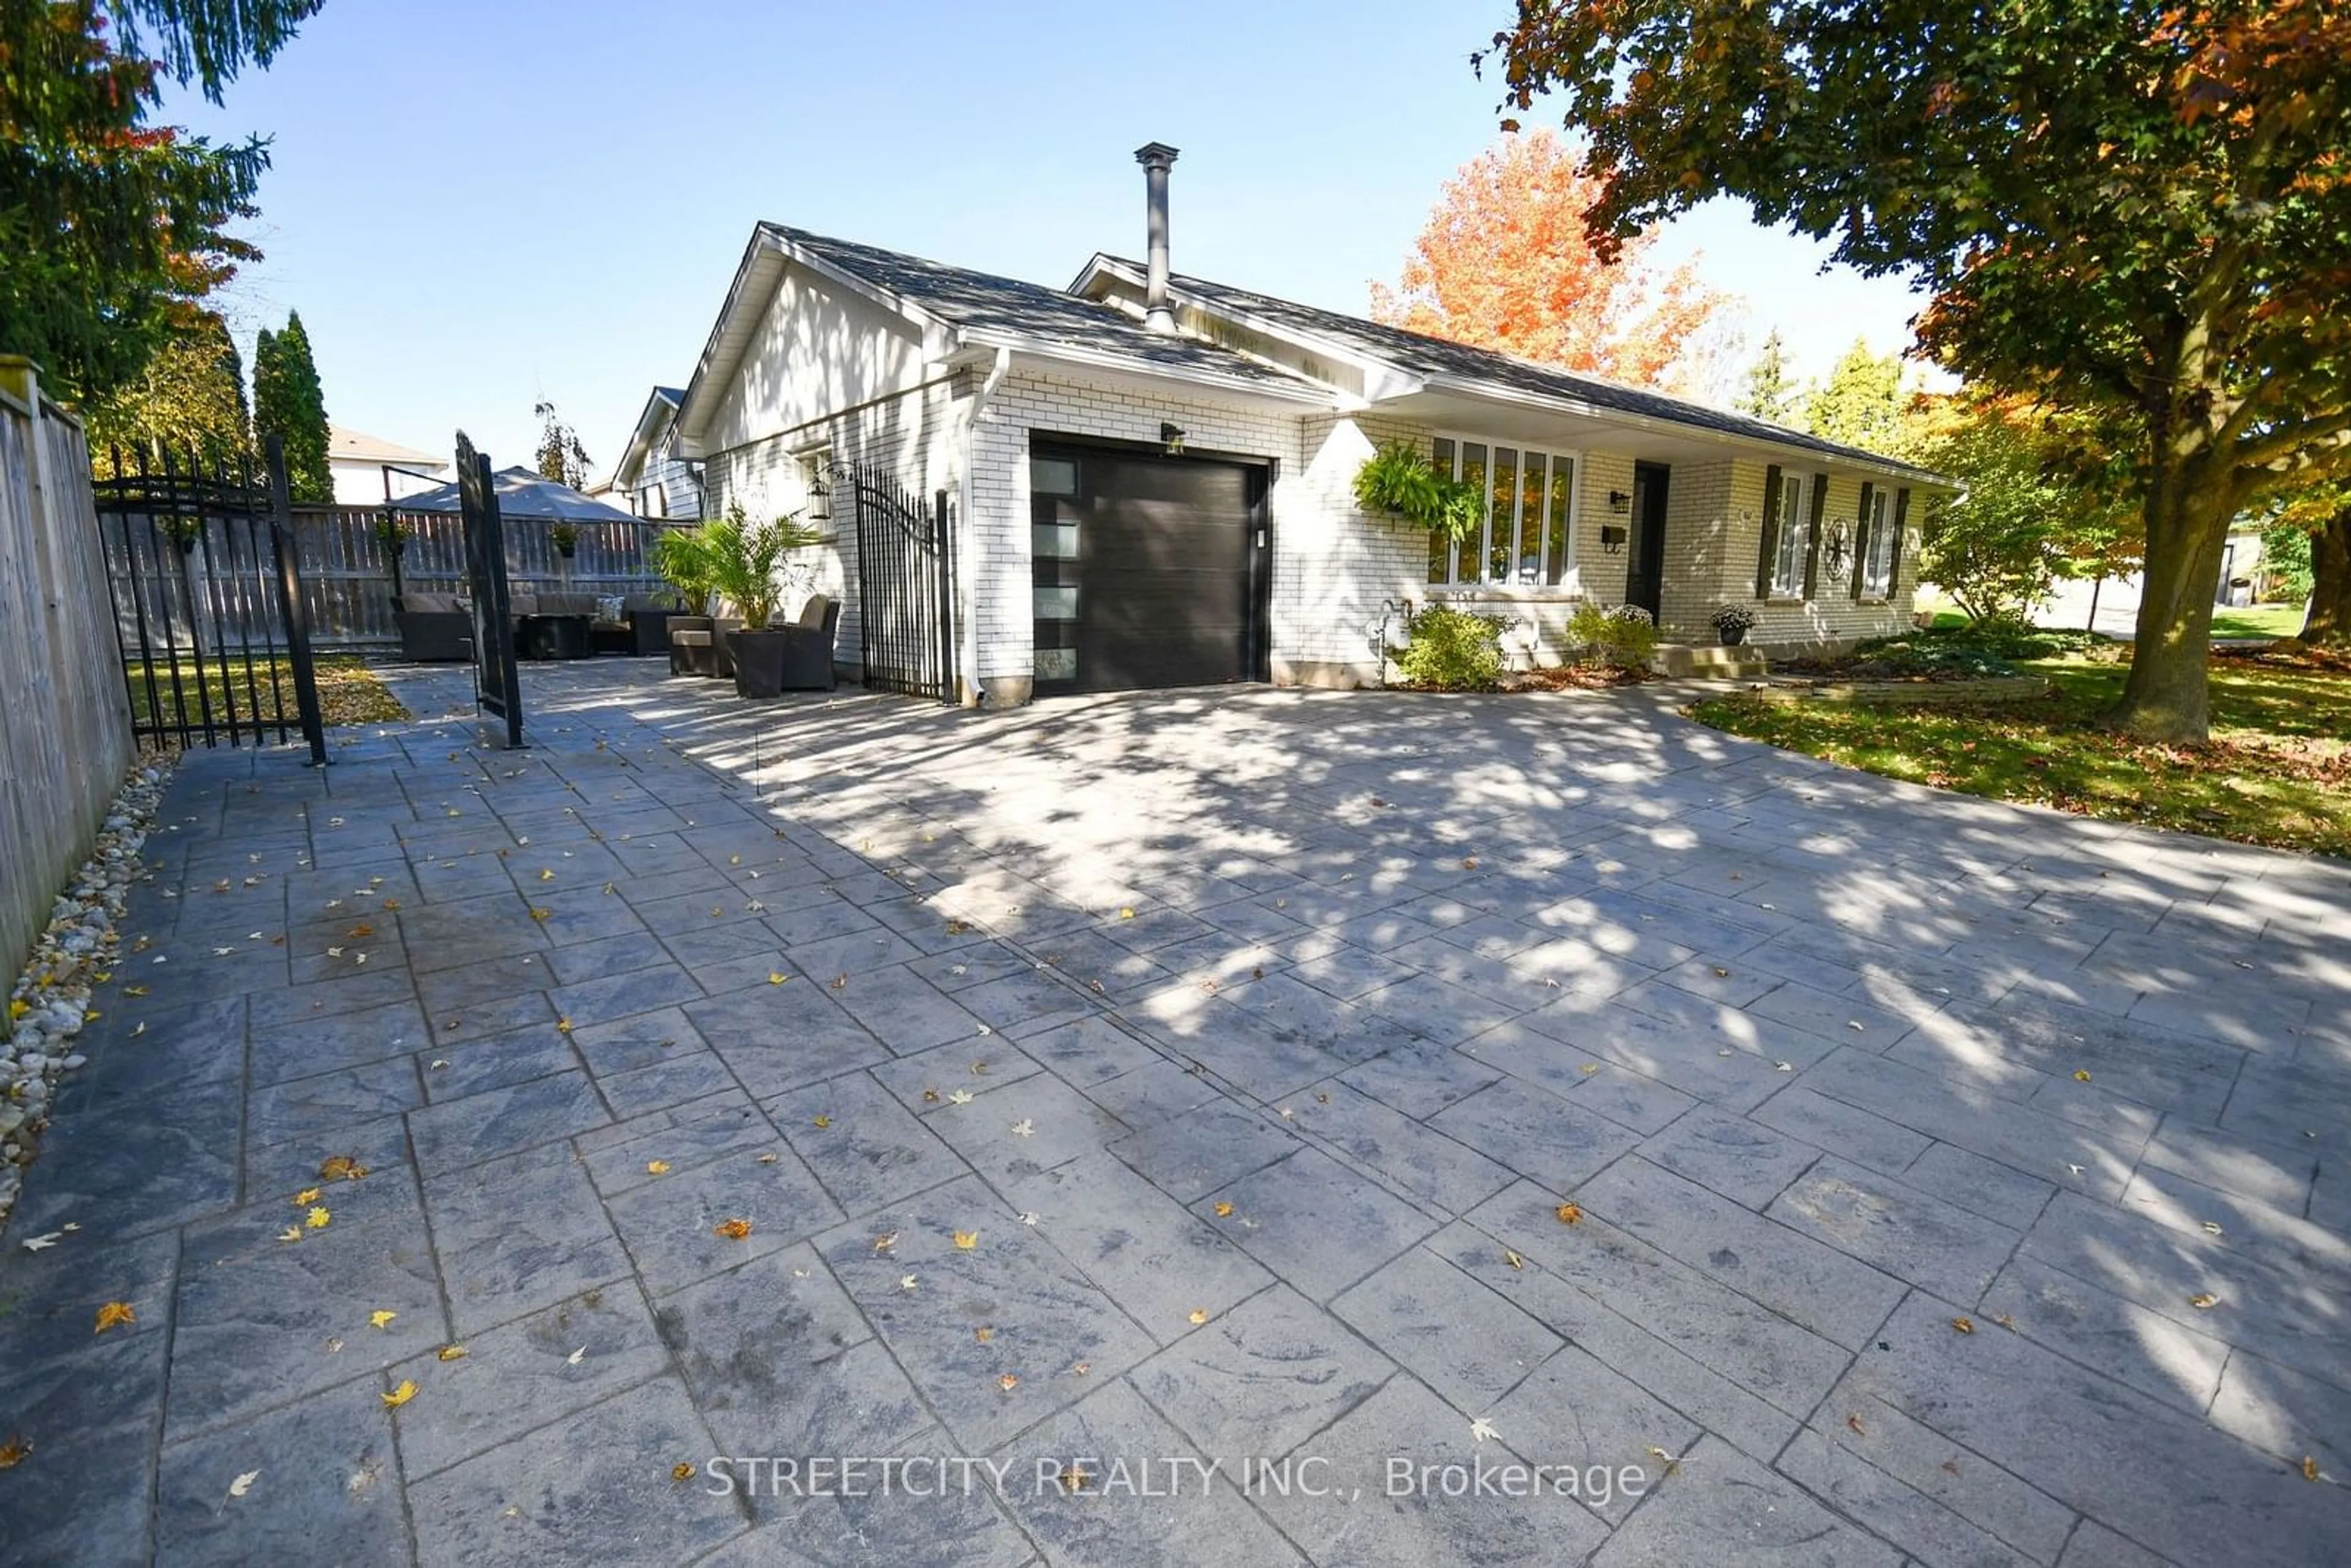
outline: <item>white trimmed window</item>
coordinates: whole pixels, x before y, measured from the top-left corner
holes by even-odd
[[[1896,538],[1892,512],[1892,496],[1882,487],[1873,490],[1870,515],[1863,519],[1865,544],[1861,564],[1863,594],[1867,597],[1885,598],[1890,594]]]
[[[1800,597],[1803,594],[1806,565],[1811,541],[1810,481],[1806,476],[1789,473],[1782,477],[1780,489],[1777,540],[1771,578],[1771,597]]]
[[[1573,565],[1577,455],[1538,451],[1457,437],[1437,437],[1431,444],[1431,460],[1438,472],[1469,483],[1479,491],[1483,503],[1479,531],[1458,545],[1442,533],[1431,533],[1426,581],[1434,585],[1556,586],[1565,582]]]

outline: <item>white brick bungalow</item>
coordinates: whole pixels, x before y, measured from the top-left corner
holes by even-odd
[[[1766,651],[1884,634],[1908,625],[1921,503],[1947,482],[1895,460],[1734,414],[1188,277],[1168,276],[1155,322],[1151,267],[1099,253],[1061,290],[763,223],[755,233],[659,452],[700,467],[706,514],[739,498],[755,515],[829,510],[835,465],[883,470],[914,493],[948,497],[957,568],[957,681],[964,698],[1007,705],[1050,694],[1240,680],[1349,686],[1380,681],[1379,639],[1405,604],[1457,601],[1511,618],[1506,644],[1517,660],[1558,661],[1564,619],[1584,599],[1650,608],[1669,640],[1714,643],[1708,617],[1726,601],[1751,606]],[[1487,492],[1485,537],[1453,552],[1410,526],[1356,509],[1351,481],[1377,443],[1407,439]],[[859,663],[858,604],[846,516],[832,517],[844,540],[822,563],[823,585],[845,601],[839,659]],[[1171,149],[1140,152],[1161,196]]]

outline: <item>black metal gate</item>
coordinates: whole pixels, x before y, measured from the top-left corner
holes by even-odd
[[[936,492],[929,507],[885,475],[871,470],[852,470],[860,594],[860,637],[863,683],[867,687],[953,703],[957,695],[951,504],[946,491]]]
[[[141,743],[214,747],[306,741],[314,765],[328,761],[280,444],[273,436],[266,456],[266,491],[247,458],[210,460],[172,453],[110,453],[106,473],[93,484],[95,507],[135,735]]]
[[[503,521],[488,457],[476,452],[463,431],[456,434],[456,463],[459,477],[460,505],[475,623],[476,708],[504,721],[507,747],[522,747],[523,716],[515,653]]]

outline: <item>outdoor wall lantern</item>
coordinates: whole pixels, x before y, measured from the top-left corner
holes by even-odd
[[[1172,423],[1163,422],[1159,433],[1165,455],[1172,457],[1183,455],[1185,448],[1186,432]]]
[[[1608,494],[1607,499],[1611,512],[1618,514],[1628,513],[1631,497],[1627,493],[1612,489]]]
[[[808,518],[812,523],[821,524],[831,521],[831,487],[826,482],[821,473],[811,474],[807,484],[808,506]]]
[[[1626,538],[1626,529],[1621,527],[1604,525],[1599,533],[1604,552],[1613,555],[1620,552]]]

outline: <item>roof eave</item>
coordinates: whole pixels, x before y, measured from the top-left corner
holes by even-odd
[[[1296,410],[1343,410],[1345,403],[1332,390],[1305,380],[1278,381],[1224,375],[1197,367],[1174,366],[1119,354],[1092,351],[1012,334],[973,329],[964,335],[972,350],[1004,348],[1019,358],[1046,366],[1071,366],[1081,371],[1104,371],[1155,382],[1174,382],[1246,401],[1274,403]]]
[[[641,477],[643,467],[664,431],[674,423],[681,405],[666,397],[663,390],[656,387],[642,412],[622,456],[605,481],[606,485],[632,487]]]
[[[1604,406],[1586,400],[1504,385],[1483,378],[1438,373],[1426,377],[1426,390],[1551,410],[1673,437],[1775,453],[1815,464],[1826,464],[1906,479],[1913,483],[1957,490],[1960,486],[1948,476],[1855,448],[1831,452],[1797,441],[1776,441],[1765,436],[1721,430],[1700,423],[1661,418]]]

